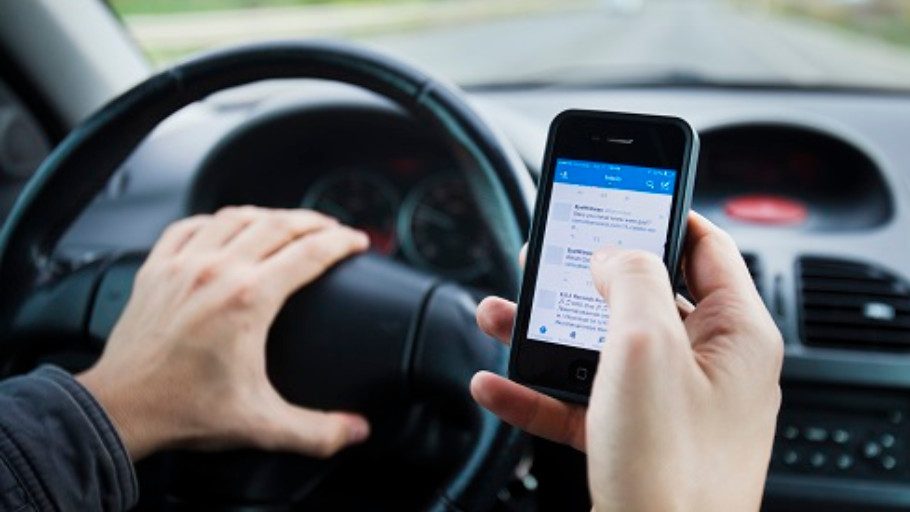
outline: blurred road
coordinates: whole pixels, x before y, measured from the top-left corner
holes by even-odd
[[[647,0],[640,2],[607,0],[571,10],[412,31],[396,35],[373,35],[359,38],[369,44],[400,54],[455,81],[468,84],[529,80],[608,81],[619,79],[635,80],[673,73],[740,82],[829,83],[910,88],[910,51],[820,23],[766,14],[755,8],[739,9],[721,0]]]
[[[436,0],[432,1],[403,1],[335,2],[206,11],[195,11],[130,15],[125,18],[132,34],[154,59],[164,61],[200,50],[231,44],[265,39],[363,36],[382,33],[408,33],[431,30],[441,26],[462,26],[518,16],[527,16],[543,12],[550,13],[591,5],[595,0]]]

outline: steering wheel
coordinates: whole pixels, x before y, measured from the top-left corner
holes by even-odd
[[[396,450],[413,450],[451,462],[423,503],[432,510],[480,510],[489,507],[515,467],[523,437],[474,404],[467,390],[470,377],[477,370],[505,371],[506,351],[478,331],[474,320],[474,300],[465,288],[376,255],[363,255],[343,263],[287,301],[269,334],[267,368],[275,386],[288,400],[309,406],[364,411],[374,425],[372,442],[326,462],[295,456],[242,450],[224,454],[171,454],[170,470],[177,482],[167,488],[168,503],[211,509],[212,503],[272,510],[295,507],[317,491],[328,473],[367,456],[378,460]],[[109,255],[82,262],[63,262],[53,254],[58,240],[140,142],[165,118],[187,105],[223,89],[268,79],[326,79],[361,87],[393,101],[427,129],[439,134],[459,161],[497,244],[496,261],[514,294],[519,274],[514,258],[528,226],[533,185],[523,165],[508,145],[474,112],[456,90],[407,65],[364,49],[339,43],[298,41],[251,45],[206,54],[159,73],[109,103],[70,134],[45,161],[19,198],[0,233],[0,357],[5,375],[23,370],[55,351],[70,351],[75,344],[91,347],[95,357],[127,301],[142,255]],[[459,433],[459,440],[425,433],[433,420]]]

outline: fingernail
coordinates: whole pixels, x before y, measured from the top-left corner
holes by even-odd
[[[477,371],[472,378],[469,387],[471,393],[476,402],[482,405],[489,403],[489,397],[488,390],[483,385],[481,381],[484,371]]]
[[[362,420],[358,421],[354,421],[349,424],[348,431],[348,439],[350,443],[359,443],[365,441],[369,436],[370,431],[369,424],[365,421]]]

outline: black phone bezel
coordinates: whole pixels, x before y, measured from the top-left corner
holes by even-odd
[[[562,154],[562,147],[557,147],[557,136],[561,127],[570,122],[603,123],[604,130],[611,130],[617,127],[617,123],[636,124],[658,123],[679,129],[683,137],[682,152],[677,159],[679,171],[674,190],[665,248],[664,260],[672,283],[676,284],[680,256],[685,233],[685,219],[690,206],[698,154],[698,136],[688,123],[680,118],[654,115],[582,110],[567,110],[556,116],[550,126],[546,151],[538,187],[538,193],[530,236],[525,268],[518,303],[516,320],[513,328],[509,367],[509,379],[560,399],[583,404],[587,403],[600,352],[529,339],[527,335],[531,304],[539,268],[544,228],[548,214],[556,158],[574,158],[574,154]],[[521,375],[521,366],[534,365],[552,376],[561,371],[564,377],[561,382],[536,382]],[[583,371],[588,375],[586,379],[580,380],[571,376]]]

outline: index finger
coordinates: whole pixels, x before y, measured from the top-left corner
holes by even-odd
[[[166,257],[172,256],[181,250],[186,244],[206,223],[210,222],[212,217],[209,215],[198,215],[182,219],[171,224],[165,229],[153,247],[147,259],[151,261]]]
[[[352,255],[367,250],[370,241],[364,233],[342,225],[336,225],[301,237],[289,243],[262,261],[266,278],[276,284],[285,298],[303,286],[314,280],[338,262]]]

